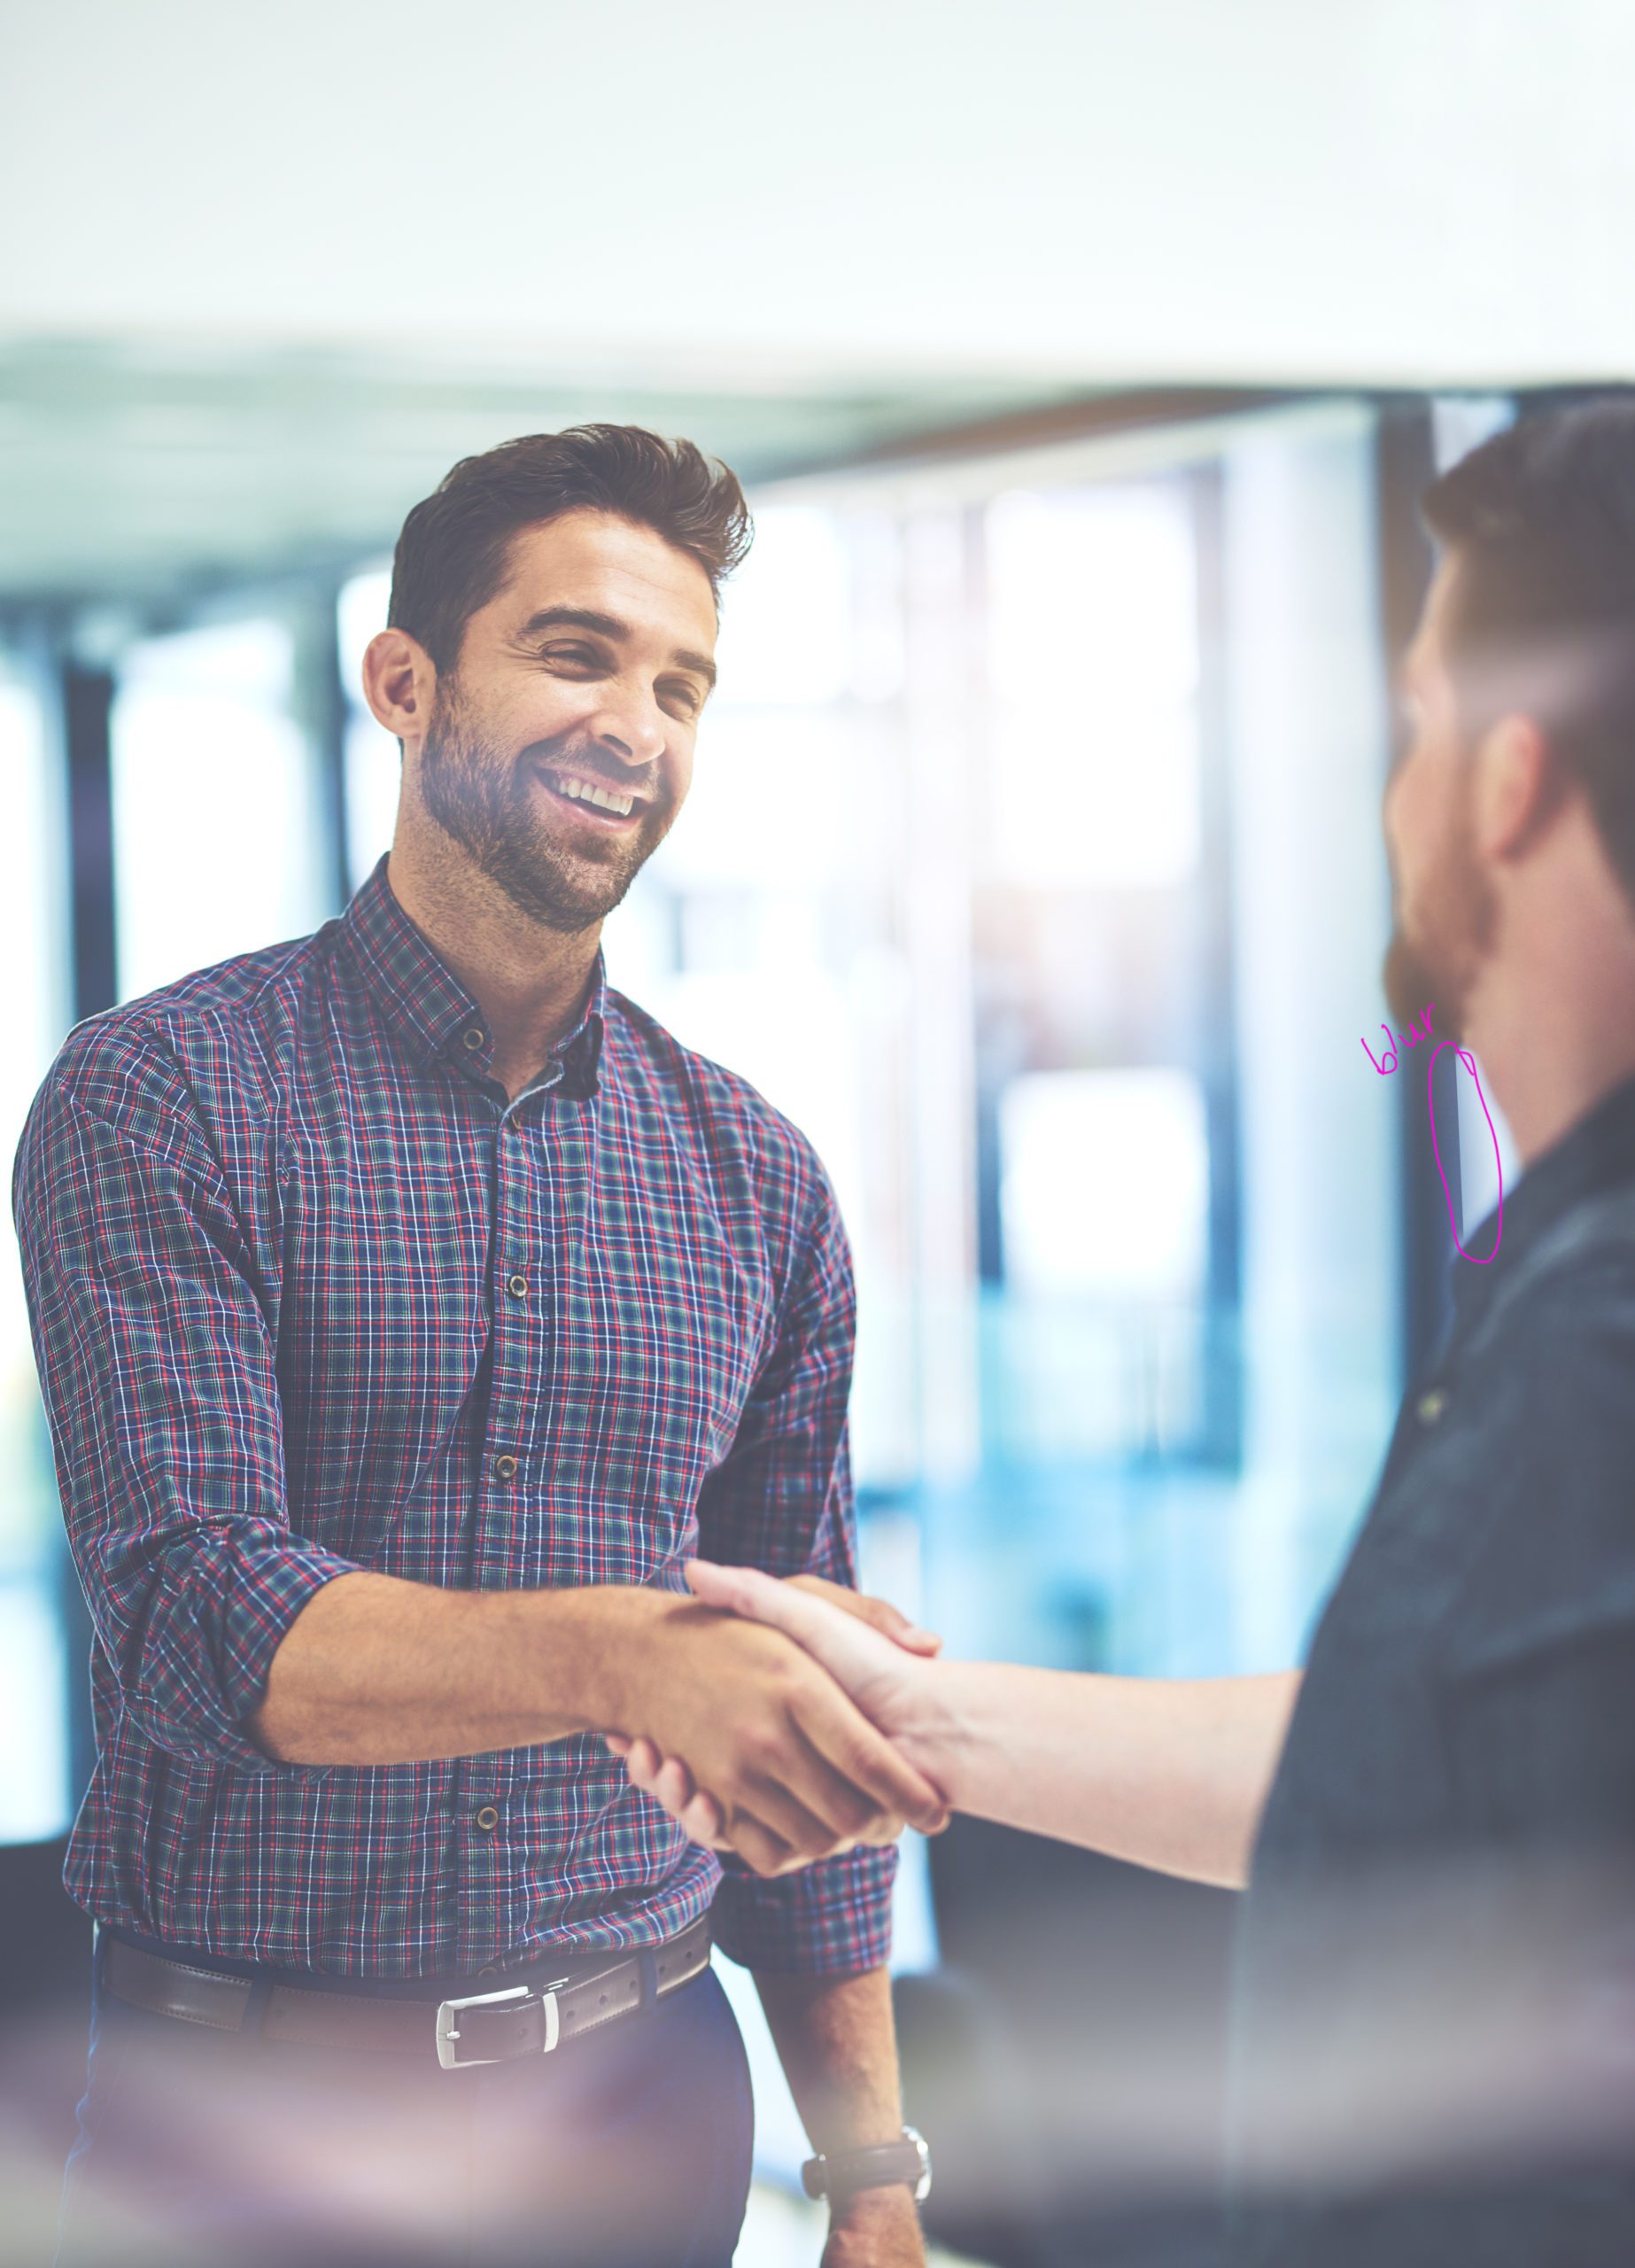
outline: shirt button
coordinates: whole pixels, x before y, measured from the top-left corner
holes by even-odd
[[[485,1805],[475,1814],[475,1824],[483,1832],[491,1833],[498,1827],[500,1815],[496,1807],[492,1805]]]
[[[477,1052],[484,1046],[485,1035],[482,1027],[477,1024],[466,1028],[462,1035],[463,1043],[469,1051]]]
[[[1445,1412],[1448,1401],[1448,1394],[1443,1390],[1436,1387],[1421,1395],[1417,1404],[1417,1415],[1422,1423],[1428,1425],[1435,1424]]]
[[[520,1300],[527,1296],[529,1289],[528,1278],[522,1272],[512,1273],[508,1281],[508,1289],[512,1296]]]
[[[484,1964],[475,1972],[479,1978],[486,1978],[496,1977],[500,1972],[496,1964]]]
[[[518,1469],[518,1461],[515,1456],[502,1455],[493,1458],[492,1469],[495,1478],[508,1482],[514,1478]]]

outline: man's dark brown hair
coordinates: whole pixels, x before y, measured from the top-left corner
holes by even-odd
[[[1427,524],[1449,554],[1453,572],[1446,643],[1449,664],[1473,738],[1508,708],[1530,714],[1583,784],[1603,844],[1628,898],[1635,906],[1635,395],[1622,393],[1524,417],[1472,452],[1430,486],[1422,507]]]
[[[396,547],[388,621],[417,639],[442,674],[457,664],[466,624],[503,586],[511,540],[519,532],[579,508],[601,511],[650,528],[706,570],[714,593],[748,552],[753,528],[740,485],[732,472],[684,439],[670,440],[639,426],[593,423],[555,433],[523,436],[455,463],[434,493],[409,511]]]

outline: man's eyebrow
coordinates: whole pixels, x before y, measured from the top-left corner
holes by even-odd
[[[522,626],[517,634],[519,641],[529,639],[551,627],[565,626],[583,628],[616,641],[627,641],[632,634],[630,625],[622,619],[597,610],[560,604],[538,610]],[[707,656],[689,649],[673,649],[670,658],[675,664],[698,672],[712,688],[718,676],[715,664]]]

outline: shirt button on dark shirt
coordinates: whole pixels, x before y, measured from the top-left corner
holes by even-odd
[[[510,1276],[508,1282],[508,1288],[512,1296],[518,1299],[525,1298],[529,1290],[528,1278],[517,1271]]]
[[[1434,1388],[1421,1395],[1416,1406],[1416,1414],[1422,1424],[1429,1425],[1436,1423],[1445,1412],[1448,1401],[1448,1394],[1440,1388]]]
[[[472,1026],[467,1028],[463,1033],[463,1043],[468,1049],[474,1052],[481,1049],[484,1044],[484,1034],[481,1026]]]
[[[518,1469],[518,1460],[512,1455],[502,1455],[493,1458],[492,1469],[496,1479],[508,1481],[514,1478]]]
[[[498,1827],[500,1814],[496,1807],[492,1805],[485,1805],[475,1814],[475,1824],[483,1832],[491,1833]]]

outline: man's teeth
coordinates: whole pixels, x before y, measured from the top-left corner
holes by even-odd
[[[574,778],[562,778],[554,782],[558,793],[570,799],[585,801],[617,815],[628,815],[634,804],[634,797],[623,796]]]

